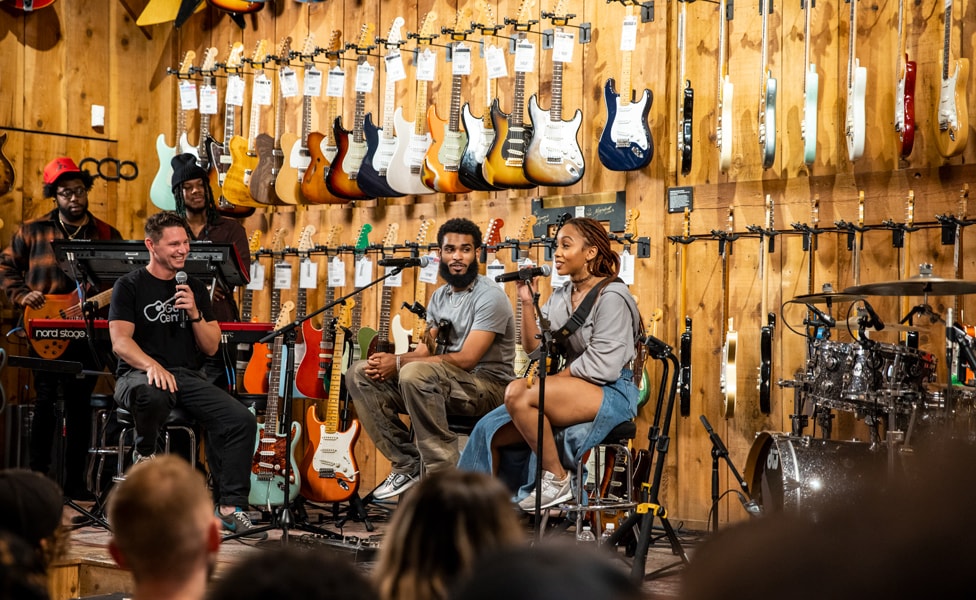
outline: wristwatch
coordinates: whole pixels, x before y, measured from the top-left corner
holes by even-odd
[[[195,319],[188,319],[189,324],[190,323],[195,323],[199,322],[203,320],[202,313],[199,313],[197,318]]]

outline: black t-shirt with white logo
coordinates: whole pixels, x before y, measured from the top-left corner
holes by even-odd
[[[204,355],[197,347],[191,323],[187,323],[185,328],[180,326],[178,309],[173,306],[176,289],[175,279],[161,280],[152,275],[145,267],[122,276],[115,284],[109,311],[109,321],[122,320],[135,324],[133,339],[143,351],[167,369],[179,367],[198,369],[203,365]],[[190,277],[187,282],[194,294],[197,307],[205,320],[211,321],[215,318],[207,289],[203,283]],[[118,375],[122,375],[132,370],[123,360],[119,360]]]

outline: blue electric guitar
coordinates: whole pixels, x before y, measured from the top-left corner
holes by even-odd
[[[301,436],[301,425],[296,421],[291,422],[291,444],[286,444],[287,433],[283,433],[279,426],[279,419],[288,424],[288,415],[281,416],[279,403],[282,384],[281,375],[284,369],[282,362],[284,355],[282,336],[275,337],[267,404],[264,421],[258,427],[250,478],[249,504],[257,506],[280,506],[297,498],[301,483],[294,450]],[[291,321],[291,314],[296,305],[289,300],[282,307],[275,325],[276,329],[283,327]],[[288,496],[284,492],[286,477],[288,482]]]
[[[632,47],[628,46],[623,50],[623,63],[621,81],[621,93],[617,93],[614,79],[608,79],[605,85],[604,96],[607,112],[607,121],[600,138],[598,149],[599,158],[603,165],[611,170],[624,171],[636,170],[647,166],[653,157],[653,141],[647,120],[653,97],[650,91],[645,88],[639,100],[634,100],[636,92],[631,86]],[[637,19],[633,12],[633,5],[627,5],[627,10],[622,27],[637,29]],[[634,39],[629,36],[623,36],[624,39]]]

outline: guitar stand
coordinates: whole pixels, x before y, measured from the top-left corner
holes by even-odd
[[[667,517],[667,509],[659,502],[659,496],[664,467],[670,443],[669,433],[680,372],[679,364],[670,346],[653,336],[648,336],[644,342],[651,356],[662,363],[663,368],[654,421],[648,432],[650,461],[656,466],[651,484],[641,483],[646,492],[646,497],[637,505],[636,509],[609,538],[608,544],[616,545],[637,526],[638,528],[637,542],[631,570],[631,577],[636,583],[646,579],[655,579],[666,575],[673,568],[687,564],[689,559],[673,527]],[[651,536],[655,517],[659,518],[674,555],[679,556],[681,560],[645,575],[647,553],[652,542]],[[666,389],[668,397],[662,425],[661,418]],[[674,369],[669,380],[669,360]],[[656,461],[654,455],[655,449],[657,453]]]

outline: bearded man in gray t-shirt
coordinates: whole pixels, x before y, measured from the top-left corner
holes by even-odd
[[[459,457],[457,437],[448,427],[447,415],[480,416],[502,404],[506,386],[515,377],[513,368],[515,335],[513,311],[507,295],[485,276],[479,275],[478,251],[481,244],[481,230],[468,219],[455,218],[444,223],[438,231],[440,254],[439,274],[447,283],[432,294],[427,311],[428,335],[414,350],[403,354],[377,353],[352,365],[346,374],[346,381],[362,425],[378,448],[392,462],[392,471],[383,483],[373,491],[373,498],[380,500],[396,496],[417,482],[422,464],[428,472],[455,466]],[[414,431],[413,437],[401,417],[408,414]],[[435,349],[434,341],[439,337],[443,343]]]

